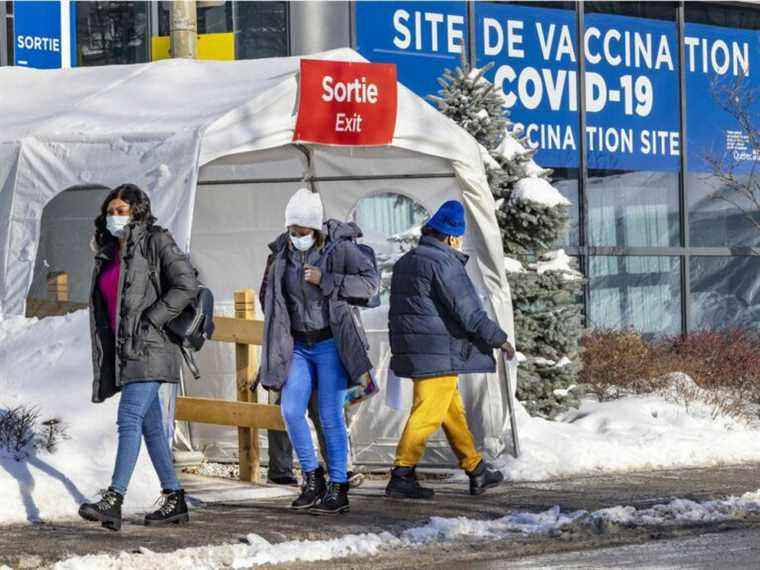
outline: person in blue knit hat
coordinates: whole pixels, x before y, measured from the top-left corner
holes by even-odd
[[[495,371],[494,349],[504,350],[510,359],[514,356],[514,349],[500,326],[487,315],[473,284],[465,270],[469,258],[461,251],[466,228],[464,207],[459,201],[447,201],[423,227],[419,245],[405,255],[395,264],[391,284],[389,330],[392,355],[390,367],[398,377],[411,378],[414,382],[413,407],[399,443],[386,496],[398,498],[432,499],[434,492],[418,483],[415,470],[424,453],[427,439],[442,427],[461,465],[469,477],[471,495],[478,495],[502,482],[503,474],[488,465],[477,450],[467,423],[465,410],[458,386],[459,374],[490,373]]]

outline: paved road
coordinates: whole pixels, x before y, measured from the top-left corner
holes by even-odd
[[[138,516],[126,524],[121,533],[112,533],[79,520],[33,525],[0,526],[0,563],[16,568],[26,561],[38,561],[40,565],[71,556],[103,552],[133,551],[142,546],[159,552],[194,546],[235,542],[248,533],[255,532],[274,542],[296,539],[327,539],[354,533],[390,531],[397,533],[407,527],[425,524],[431,516],[455,517],[462,516],[479,519],[498,518],[511,511],[543,511],[559,504],[565,510],[594,510],[619,504],[646,507],[677,497],[704,500],[740,494],[760,488],[760,465],[694,469],[583,477],[552,481],[508,485],[480,497],[472,498],[467,494],[465,483],[435,482],[436,500],[432,502],[386,500],[383,495],[384,480],[372,481],[351,494],[352,511],[344,517],[327,518],[295,515],[288,507],[290,498],[278,498],[236,501],[224,500],[194,509],[190,526],[154,530],[140,526]],[[566,551],[636,543],[652,543],[652,533],[646,529],[624,529],[609,535],[575,536],[560,539],[522,538],[506,543],[437,545],[434,549],[387,554],[372,560],[372,568],[425,567],[429,565],[462,568],[476,560],[497,559],[502,555],[508,559]],[[333,561],[332,568],[357,568],[356,561]],[[689,533],[712,531],[711,527],[688,530]],[[760,521],[746,521],[747,525],[760,525]],[[311,566],[297,563],[293,568]]]
[[[558,569],[569,570],[593,568],[606,569],[726,569],[739,570],[760,568],[760,529],[755,528],[700,535],[693,537],[612,548],[529,557],[519,560],[492,560],[468,564],[468,570],[538,569]]]

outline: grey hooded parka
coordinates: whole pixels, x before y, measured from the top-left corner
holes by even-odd
[[[362,379],[373,367],[368,354],[369,345],[356,308],[352,303],[368,300],[376,294],[380,281],[378,273],[372,262],[360,251],[354,241],[363,234],[356,224],[330,220],[323,226],[323,233],[326,237],[325,249],[332,242],[338,242],[327,259],[321,259],[322,279],[319,286],[328,305],[329,325],[342,362],[349,376],[349,386],[362,384]],[[269,246],[271,251],[260,293],[265,321],[259,381],[265,388],[277,391],[281,390],[286,381],[293,353],[294,343],[284,284],[285,273],[287,266],[287,252],[290,245],[288,233],[283,233]]]

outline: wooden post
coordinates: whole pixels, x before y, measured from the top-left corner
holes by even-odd
[[[49,299],[55,302],[69,302],[69,291],[68,274],[64,272],[52,272],[47,275],[48,291],[48,295]]]
[[[243,402],[257,402],[257,396],[250,389],[255,379],[258,368],[257,357],[254,347],[249,344],[235,344],[236,364],[237,400]],[[238,427],[240,480],[250,482],[259,482],[260,476],[259,439],[257,429]],[[239,319],[254,320],[256,316],[255,293],[252,289],[236,290],[234,294],[235,308],[235,317]]]

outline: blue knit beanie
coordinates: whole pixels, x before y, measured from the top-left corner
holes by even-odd
[[[445,202],[426,224],[426,227],[448,236],[460,237],[465,234],[465,215],[463,203],[455,200]]]

